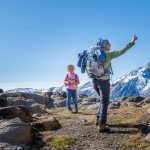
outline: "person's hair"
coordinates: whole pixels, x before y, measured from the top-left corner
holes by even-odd
[[[67,70],[70,68],[76,69],[75,68],[72,64],[68,64],[70,65],[67,65]]]

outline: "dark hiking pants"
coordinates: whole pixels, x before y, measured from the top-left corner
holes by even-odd
[[[109,80],[104,80],[98,79],[100,80],[94,79],[93,80],[94,88],[98,94],[100,96],[101,96],[100,106],[99,106],[97,114],[97,122],[104,124],[103,123],[105,124],[107,120],[107,111],[109,102],[110,88],[110,84]]]

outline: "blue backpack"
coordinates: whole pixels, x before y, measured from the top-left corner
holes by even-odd
[[[106,55],[104,51],[103,50],[99,50],[100,53],[94,49],[90,49],[92,50],[90,52],[84,51],[78,55],[78,59],[79,57],[78,61],[77,66],[81,68],[81,73],[85,73],[85,71],[86,71],[89,77],[92,78],[97,78],[103,75],[105,71],[104,70],[104,64],[106,61]]]
[[[92,47],[90,51],[84,50],[82,53],[78,54],[78,59],[79,57],[78,61],[77,66],[81,68],[81,73],[85,73],[85,70],[90,78],[98,79],[102,76],[107,74],[108,75],[113,74],[113,73],[112,69],[111,64],[107,67],[109,68],[104,69],[104,65],[106,61],[106,55],[104,49],[107,43],[109,43],[110,42],[106,39],[99,38],[99,40],[97,44],[97,46]]]

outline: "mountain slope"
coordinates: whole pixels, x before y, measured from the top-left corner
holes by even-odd
[[[111,99],[113,100],[118,99],[125,96],[137,96],[150,97],[150,62],[145,66],[140,68],[133,71],[125,75],[121,78],[115,81],[111,84]],[[78,93],[82,93],[92,97],[98,97],[98,96],[93,89],[92,84],[91,82],[86,83],[86,84],[79,88]]]

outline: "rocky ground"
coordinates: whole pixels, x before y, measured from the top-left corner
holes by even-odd
[[[111,129],[112,130],[108,133],[99,133],[98,131],[98,127],[95,126],[95,111],[93,110],[80,110],[79,114],[68,114],[66,110],[63,109],[51,110],[50,113],[61,121],[62,128],[56,131],[51,132],[49,136],[50,137],[49,141],[48,138],[47,139],[49,143],[54,142],[52,141],[58,138],[58,139],[62,136],[67,136],[71,137],[75,140],[73,145],[67,147],[66,149],[71,150],[124,150],[122,149],[131,150],[142,150],[140,149],[148,150],[150,147],[150,143],[143,140],[145,138],[146,134],[148,117],[145,113],[146,112],[148,108],[133,108],[125,107],[127,108],[123,108],[115,110],[109,110],[108,121],[108,125]],[[62,146],[60,140],[60,144],[59,141],[53,149],[58,149]]]
[[[62,97],[54,96],[53,95],[53,99],[48,95],[41,96],[43,95],[22,94],[24,95],[16,94],[6,94],[2,93],[0,96],[0,150],[64,150],[62,149],[71,150],[139,150],[150,150],[150,99],[145,99],[141,97],[125,97],[118,101],[110,102],[108,114],[108,125],[111,129],[111,131],[107,133],[99,133],[98,128],[95,124],[96,112],[99,105],[99,100],[94,98],[90,98],[83,95],[78,95],[79,110],[78,114],[69,114],[65,108],[65,101]],[[48,101],[47,98],[51,98]]]

